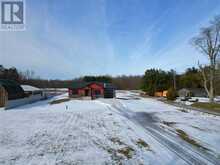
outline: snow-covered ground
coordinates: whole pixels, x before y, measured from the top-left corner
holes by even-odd
[[[176,130],[180,129],[189,135],[190,137],[203,146],[208,149],[209,152],[211,152],[220,158],[220,116],[217,116],[205,113],[178,108],[150,98],[143,98],[139,100],[120,100],[120,103],[125,107],[133,112],[144,112],[151,113],[153,117],[157,119],[158,123],[157,124],[170,131],[176,133]],[[128,99],[131,95],[129,91],[125,94],[120,93],[119,96],[123,95],[124,99],[128,95]]]
[[[41,103],[41,102],[21,107],[8,111],[2,111],[0,114],[0,164],[58,164],[118,164],[119,162],[131,164],[138,164],[158,162],[159,164],[164,162],[165,157],[167,163],[176,158],[168,151],[155,142],[151,137],[145,134],[143,130],[128,121],[122,116],[109,109],[109,106],[99,101],[82,101],[75,100],[59,104],[51,105],[45,102]],[[65,98],[65,96],[61,96],[60,98]]]
[[[220,148],[218,144],[220,143],[220,118],[215,116],[196,112],[181,111],[174,107],[152,99],[139,98],[138,93],[123,91],[117,94],[118,99],[101,99],[93,101],[89,100],[72,100],[52,105],[47,101],[43,101],[6,111],[0,111],[0,164],[17,164],[21,165],[28,164],[37,164],[35,165],[46,164],[50,165],[57,164],[152,164],[188,164],[183,160],[180,157],[152,137],[143,127],[128,119],[126,115],[116,108],[120,106],[132,112],[131,116],[136,113],[142,112],[152,114],[158,118],[158,125],[165,130],[169,130],[175,132],[176,128],[184,131],[206,148],[208,148],[217,155],[220,154]],[[63,95],[52,99],[64,99],[68,95]]]

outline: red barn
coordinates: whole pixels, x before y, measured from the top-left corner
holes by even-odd
[[[104,97],[104,85],[103,83],[93,82],[89,83],[85,82],[80,82],[78,83],[73,83],[71,87],[69,89],[69,97],[76,97],[89,96],[93,99],[101,97]]]
[[[115,89],[112,85],[108,83],[92,82],[76,82],[72,84],[70,88],[69,86],[69,97],[77,97],[90,96],[92,100],[93,99],[102,97],[109,98],[113,98],[115,95]]]

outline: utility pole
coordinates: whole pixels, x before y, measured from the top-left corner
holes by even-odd
[[[176,91],[176,74],[175,70],[172,69],[173,77],[173,87]]]

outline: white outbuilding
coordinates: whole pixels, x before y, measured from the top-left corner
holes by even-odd
[[[40,98],[44,98],[45,97],[44,92],[42,89],[29,85],[21,85],[22,89],[23,89],[26,96],[26,97],[37,96]]]

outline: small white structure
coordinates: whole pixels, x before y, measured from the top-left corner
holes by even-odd
[[[184,97],[191,96],[191,93],[189,89],[183,88],[179,90],[178,93],[179,97]]]
[[[22,98],[6,101],[8,102],[5,105],[5,109],[9,109],[19,106],[32,103],[38,101],[45,99],[46,99],[45,95],[43,90],[35,87],[34,86],[26,85],[21,85],[22,90],[23,88],[24,93],[24,97]]]
[[[23,89],[26,96],[26,97],[30,97],[37,96],[38,98],[45,99],[46,98],[46,94],[43,89],[38,88],[30,85],[21,85],[22,89]]]
[[[179,97],[207,97],[207,93],[206,93],[205,89],[201,88],[183,88],[179,90],[178,93]]]
[[[39,95],[39,94],[43,96],[43,90],[33,86],[27,85],[21,85],[22,88],[27,96],[34,95]]]

